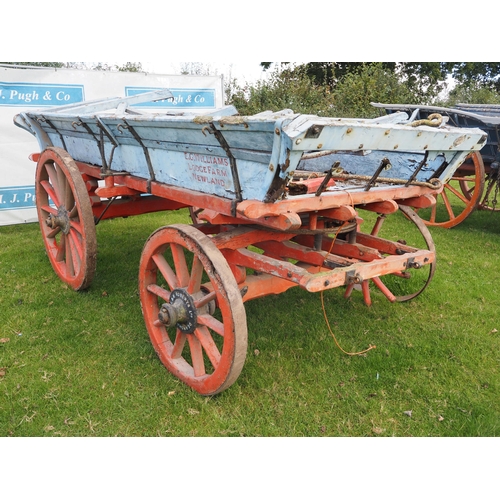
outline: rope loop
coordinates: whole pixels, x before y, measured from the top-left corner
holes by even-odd
[[[438,127],[442,124],[443,120],[443,118],[441,114],[437,113],[434,113],[429,115],[427,119],[416,120],[410,124],[413,127],[417,127],[423,125],[425,125],[433,127]]]

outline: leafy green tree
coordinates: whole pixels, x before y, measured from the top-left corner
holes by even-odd
[[[446,69],[459,83],[464,84],[468,82],[475,82],[478,86],[493,89],[500,93],[500,62],[456,62],[454,63],[441,63],[445,65]]]
[[[400,80],[406,84],[420,102],[429,103],[436,101],[446,88],[446,81],[451,76],[458,84],[467,86],[468,83],[473,82],[477,91],[483,88],[500,92],[500,63],[496,62],[381,62],[382,69],[396,73]],[[281,68],[290,71],[299,69],[303,71],[318,85],[329,85],[332,90],[347,77],[351,78],[355,74],[360,75],[367,63],[357,62],[307,62],[295,67],[292,63],[279,63]],[[269,69],[273,63],[267,62],[260,64],[265,69]],[[491,94],[489,100],[495,94]]]
[[[477,104],[500,104],[500,95],[498,91],[493,88],[486,87],[474,80],[467,82],[459,83],[455,88],[450,91],[446,99],[442,104],[443,106],[452,107],[460,103]]]
[[[21,66],[45,67],[49,67],[60,68],[64,67],[64,63],[60,62],[0,62],[0,65],[3,64]]]
[[[284,109],[291,109],[295,112],[331,116],[334,103],[333,95],[328,87],[318,85],[303,71],[298,70],[290,71],[277,68],[272,73],[268,79],[258,81],[255,85],[240,87],[233,78],[226,86],[226,97],[228,102],[234,105],[242,115],[249,115],[268,110],[276,111]]]
[[[417,103],[418,99],[408,83],[400,80],[397,74],[385,68],[382,63],[363,64],[364,65],[354,72],[347,73],[335,87],[333,92],[335,104],[334,110],[335,116],[344,117],[358,117],[369,118],[379,116],[380,110],[370,105],[371,102],[410,104]]]
[[[413,62],[409,63],[399,62],[380,62],[376,63],[364,62],[308,62],[294,67],[292,63],[280,63],[281,70],[292,71],[304,71],[316,84],[329,86],[332,90],[348,76],[359,75],[365,70],[366,65],[377,64],[383,69],[389,72],[396,73],[402,81],[406,82],[407,86],[411,88],[413,92],[423,98],[435,97],[444,89],[446,77],[449,70],[444,63],[434,62]],[[269,69],[273,63],[260,63],[264,69]]]
[[[138,72],[142,72],[142,64],[139,62],[127,62],[122,65],[113,64],[102,62],[93,63],[83,62],[68,62],[64,63],[64,68],[89,70],[106,71]]]
[[[99,62],[95,63],[61,62],[0,62],[0,64],[5,64],[23,66],[25,66],[55,68],[84,69],[88,69],[105,71],[142,72],[142,64],[139,62],[127,62],[123,65],[119,65]]]

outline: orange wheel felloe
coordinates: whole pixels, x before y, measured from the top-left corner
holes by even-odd
[[[436,196],[436,205],[428,209],[419,210],[418,214],[428,226],[438,226],[446,228],[451,228],[461,223],[479,206],[484,189],[485,177],[485,171],[483,161],[480,153],[475,152],[468,156],[468,159],[472,160],[473,169],[467,169],[468,163],[464,162],[460,168],[456,171],[454,176],[445,184],[442,192]]]
[[[240,291],[225,258],[208,236],[192,226],[179,224],[160,228],[152,234],[146,243],[141,258],[139,270],[139,290],[142,310],[147,329],[154,347],[163,364],[176,376],[202,395],[211,395],[221,392],[234,383],[243,368],[247,349],[247,334],[246,315]]]
[[[89,286],[95,274],[97,254],[96,232],[91,204],[85,184],[78,168],[73,160],[65,150],[55,147],[49,147],[41,154],[37,164],[35,182],[36,204],[41,231],[48,256],[54,270],[61,280],[76,290],[84,289]]]

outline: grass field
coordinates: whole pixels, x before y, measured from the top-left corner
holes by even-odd
[[[169,374],[157,358],[144,325],[138,296],[137,277],[140,254],[147,237],[161,225],[189,221],[186,210],[104,221],[97,226],[98,259],[96,276],[89,290],[76,293],[58,280],[48,261],[37,224],[0,227],[0,436],[343,436],[500,436],[500,213],[476,212],[454,229],[431,228],[438,255],[436,275],[427,290],[411,302],[391,304],[380,294],[372,293],[373,305],[368,309],[358,291],[348,300],[343,298],[343,289],[334,289],[323,295],[333,333],[345,351],[358,351],[373,343],[378,347],[361,356],[347,356],[337,348],[324,320],[320,297],[295,287],[283,294],[250,301],[246,305],[249,339],[248,355],[242,373],[234,385],[217,396],[204,398]]]

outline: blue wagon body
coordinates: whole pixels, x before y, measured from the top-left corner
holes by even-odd
[[[353,173],[373,174],[380,165],[380,154],[387,152],[412,152],[401,156],[402,161],[394,161],[391,177],[410,179],[427,181],[433,178],[445,183],[471,150],[479,150],[483,146],[484,134],[478,129],[412,127],[405,112],[372,120],[329,118],[297,114],[289,110],[262,113],[245,117],[238,116],[234,107],[229,106],[206,115],[140,113],[127,107],[132,103],[170,97],[167,90],[122,99],[116,98],[108,100],[24,113],[16,116],[15,123],[37,136],[41,150],[52,145],[66,150],[75,160],[100,166],[108,174],[124,172],[149,180],[235,200],[277,201],[285,195],[287,186],[297,169],[327,169],[339,158],[343,169]],[[322,160],[307,159],[312,151],[326,155]]]

